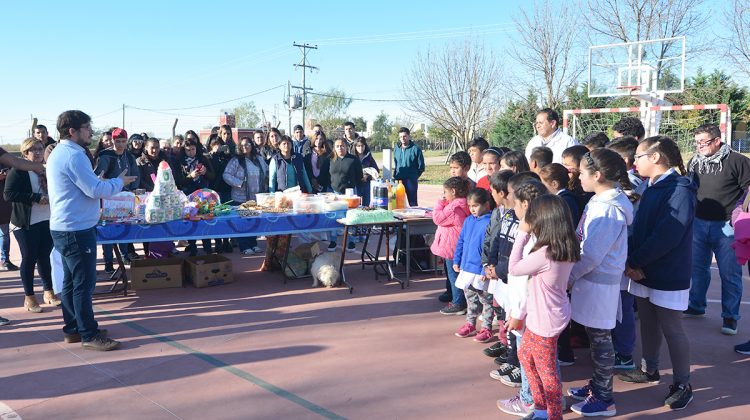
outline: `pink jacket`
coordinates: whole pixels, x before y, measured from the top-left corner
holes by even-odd
[[[545,255],[548,247],[544,246],[523,258],[523,250],[530,238],[529,234],[519,230],[513,246],[509,260],[509,274],[515,276],[531,276],[528,285],[526,327],[535,334],[545,337],[556,337],[565,329],[571,317],[571,306],[566,292],[568,280],[574,263],[552,261]]]
[[[457,244],[461,229],[466,218],[470,213],[466,198],[456,198],[449,202],[443,199],[439,200],[433,209],[432,216],[434,222],[437,226],[434,240],[430,248],[433,254],[452,261]]]

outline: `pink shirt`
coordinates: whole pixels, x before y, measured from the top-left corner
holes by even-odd
[[[571,306],[566,292],[568,279],[574,263],[552,261],[546,255],[547,247],[545,246],[523,257],[523,250],[530,237],[528,233],[519,230],[513,246],[509,261],[509,274],[517,276],[530,276],[528,287],[526,326],[532,333],[545,337],[554,337],[559,335],[567,325],[571,317]]]

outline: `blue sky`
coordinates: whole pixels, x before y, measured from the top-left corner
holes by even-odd
[[[4,2],[0,19],[0,58],[4,64],[0,84],[0,143],[19,143],[26,135],[32,113],[54,133],[56,115],[67,109],[80,109],[93,116],[95,127],[122,125],[121,106],[126,103],[125,128],[131,132],[149,131],[165,137],[179,114],[178,132],[216,124],[220,110],[250,99],[270,118],[277,110],[285,128],[288,115],[282,103],[285,87],[232,103],[185,110],[172,110],[215,103],[270,89],[287,83],[300,84],[301,73],[292,66],[300,61],[300,51],[291,43],[315,43],[320,48],[309,53],[309,63],[321,69],[308,75],[308,82],[317,92],[336,87],[355,97],[378,99],[399,98],[403,75],[417,52],[473,36],[500,52],[513,34],[513,21],[520,7],[528,7],[529,1],[414,1],[323,2],[301,1],[260,2],[151,1],[134,0],[126,2],[83,1],[79,2]],[[398,103],[353,102],[348,114],[372,119],[381,109],[396,117],[403,113]],[[294,114],[293,124],[300,122],[301,113]],[[154,113],[134,108],[161,110]]]

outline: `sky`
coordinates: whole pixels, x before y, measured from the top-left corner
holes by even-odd
[[[57,116],[66,109],[80,109],[92,116],[95,128],[122,126],[124,103],[124,127],[130,132],[150,132],[159,137],[169,137],[174,119],[179,118],[177,132],[217,125],[220,111],[251,100],[269,121],[276,115],[287,128],[288,113],[283,102],[288,81],[300,86],[302,74],[292,66],[301,62],[301,49],[292,46],[293,42],[317,45],[318,50],[309,50],[307,63],[320,69],[307,74],[307,84],[319,93],[335,86],[353,97],[380,101],[354,100],[347,114],[371,120],[382,110],[395,119],[405,114],[398,102],[381,101],[401,98],[402,80],[417,53],[472,37],[501,52],[514,36],[513,20],[533,3],[518,0],[458,2],[452,1],[287,1],[265,2],[230,1],[129,1],[125,2],[81,1],[3,2],[0,18],[0,144],[20,143],[26,136],[33,115],[57,137],[54,127]],[[301,112],[294,112],[292,124],[301,123]]]

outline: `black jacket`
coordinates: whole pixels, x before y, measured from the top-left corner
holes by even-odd
[[[358,158],[351,154],[347,154],[342,158],[334,158],[330,164],[330,168],[331,184],[334,192],[340,193],[344,193],[347,188],[355,188],[360,184],[363,177],[362,165]]]
[[[42,197],[42,193],[33,193],[29,175],[27,171],[23,171],[13,168],[8,173],[5,183],[3,198],[7,201],[12,203],[12,211],[10,220],[13,225],[24,229],[28,229],[30,225],[31,210],[33,203],[38,203]]]
[[[330,163],[330,157],[318,157],[320,164],[319,176],[315,177],[313,174],[312,157],[312,152],[304,157],[304,166],[312,185],[314,179],[321,189],[313,192],[324,192],[331,186]],[[315,189],[314,184],[312,189]]]
[[[166,161],[171,169],[175,183],[179,187],[183,182],[181,168],[169,157],[162,151],[161,151],[157,160],[151,161],[145,153],[139,158],[136,161],[140,176],[140,182],[139,187],[149,192],[153,191],[154,185],[151,175],[156,175],[161,161]]]

